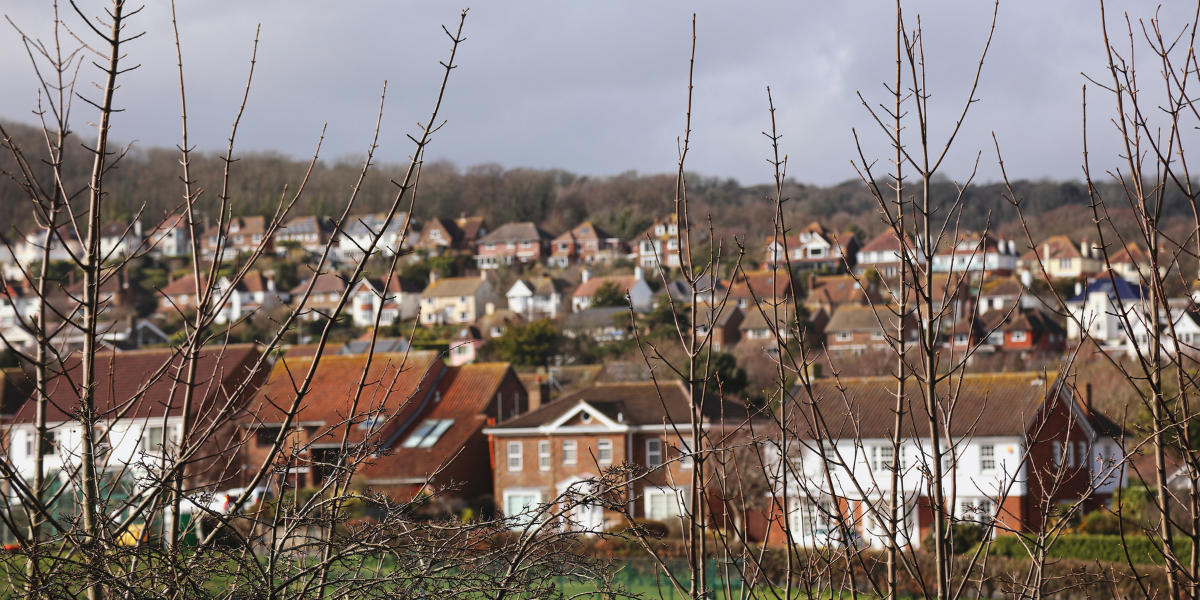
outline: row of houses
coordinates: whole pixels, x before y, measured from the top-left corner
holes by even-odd
[[[261,351],[246,344],[202,351],[196,372],[207,381],[186,422],[170,376],[153,379],[164,365],[180,366],[171,349],[101,354],[97,359],[97,412],[106,470],[148,478],[156,457],[174,450],[185,422],[217,433],[188,474],[187,489],[193,495],[248,485],[261,468],[272,469],[267,482],[276,489],[319,486],[339,468],[369,488],[403,499],[433,491],[458,504],[522,519],[553,518],[589,532],[620,526],[624,517],[610,505],[582,503],[565,513],[551,504],[564,493],[593,494],[607,468],[631,464],[647,472],[607,494],[634,518],[671,522],[690,512],[693,474],[707,491],[706,517],[716,524],[742,518],[751,541],[780,542],[786,530],[802,545],[827,545],[846,521],[865,542],[878,547],[887,542],[871,512],[888,496],[894,447],[890,438],[895,398],[886,380],[873,378],[818,379],[809,390],[792,389],[789,398],[838,418],[798,423],[786,435],[740,401],[711,394],[696,400],[680,382],[596,382],[551,401],[542,390],[527,390],[507,363],[449,366],[435,353],[322,356],[306,394],[298,401],[297,373],[308,372],[318,357],[307,347],[292,347],[264,376],[249,375]],[[931,441],[920,424],[905,422],[899,449],[904,523],[900,542],[918,546],[932,522],[927,463],[940,460],[947,475],[948,510],[963,521],[999,520],[1009,532],[1035,530],[1045,508],[1082,498],[1090,509],[1102,505],[1123,481],[1124,433],[1092,407],[1090,396],[1041,373],[965,375],[955,386],[957,418],[941,441],[942,455],[930,456]],[[5,395],[3,428],[9,462],[28,479],[40,454],[51,478],[69,479],[80,443],[73,386],[52,386],[47,419],[50,436],[40,448],[33,443],[34,406]],[[715,447],[723,451],[746,446],[759,450],[764,462],[742,467],[764,471],[753,498],[717,462],[704,460]],[[697,403],[701,439],[693,439],[688,422]],[[273,445],[284,445],[276,465],[267,463]],[[78,360],[64,364],[64,378],[79,370]],[[366,381],[362,394],[346,382]],[[227,422],[214,420],[223,412],[235,415]]]

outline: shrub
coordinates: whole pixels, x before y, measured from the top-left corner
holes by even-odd
[[[1050,558],[1064,558],[1122,563],[1126,561],[1126,548],[1131,561],[1136,564],[1162,564],[1162,554],[1157,541],[1140,536],[1128,535],[1123,539],[1118,535],[1062,535],[1052,544],[1049,553]],[[1030,555],[1018,536],[1001,535],[992,542],[990,555],[995,556],[1006,556],[1026,558]],[[1191,547],[1190,539],[1175,539],[1175,549],[1177,556],[1185,556],[1190,553]],[[1032,543],[1032,538],[1026,538],[1026,543]]]
[[[1079,529],[1081,533],[1096,535],[1116,535],[1120,533],[1120,518],[1114,514],[1106,510],[1098,510],[1087,514],[1082,517]]]
[[[984,533],[984,529],[981,525],[974,523],[957,523],[952,525],[950,533],[954,554],[963,554],[978,546],[983,539]],[[922,541],[922,547],[929,548],[934,547],[932,528]]]

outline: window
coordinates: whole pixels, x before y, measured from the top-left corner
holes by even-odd
[[[562,457],[564,465],[573,465],[577,463],[577,442],[574,440],[564,440],[562,443]]]
[[[541,500],[539,493],[535,492],[518,491],[512,492],[506,491],[504,495],[504,504],[505,514],[510,517],[522,515],[531,511],[537,507]],[[531,523],[536,516],[531,514],[522,516],[518,521],[517,526],[522,526]]]
[[[522,470],[522,442],[509,442],[507,445],[507,456],[508,470],[514,472]]]
[[[538,444],[539,470],[544,471],[550,470],[551,466],[551,443],[548,441],[540,441]]]
[[[825,256],[825,248],[808,248],[808,256],[812,258],[817,258]]]
[[[611,464],[613,461],[613,451],[612,440],[608,439],[602,439],[597,441],[597,459],[600,464]]]
[[[970,334],[964,334],[960,333],[954,335],[954,343],[958,345],[965,345],[969,343]]]
[[[660,236],[664,235],[666,230],[664,225],[659,225],[655,227],[655,234],[656,236]]]
[[[833,519],[834,515],[832,503],[826,502],[816,503],[806,498],[793,500],[790,505],[789,523],[793,540],[804,545],[827,545],[830,540],[830,534],[834,528]]]
[[[282,428],[274,427],[264,427],[258,429],[256,432],[256,444],[260,447],[269,447],[277,440]]]
[[[667,521],[678,517],[684,513],[684,506],[686,499],[686,491],[663,487],[647,487],[644,492],[647,519],[661,521]]]
[[[662,441],[659,439],[648,439],[646,443],[647,467],[654,468],[661,466],[663,461],[662,450]]]
[[[891,469],[894,456],[894,448],[889,445],[885,446],[876,446],[872,448],[871,459],[871,470],[877,473],[882,473]]]
[[[458,356],[463,356],[469,354],[471,349],[471,344],[460,344],[453,349],[453,353]]]
[[[989,335],[988,339],[988,343],[994,345],[1000,346],[1004,344],[1004,334],[1001,332],[994,332]]]
[[[1053,465],[1056,467],[1060,467],[1062,464],[1062,455],[1063,451],[1062,444],[1056,441],[1052,441],[1051,443],[1053,455]]]
[[[990,520],[993,515],[993,504],[991,500],[987,498],[981,498],[977,499],[964,499],[959,502],[959,518],[964,521],[981,523],[985,523]]]
[[[433,446],[438,440],[455,421],[452,419],[427,419],[408,437],[402,445],[403,448],[428,448]]]
[[[1067,270],[1071,268],[1072,264],[1072,260],[1068,258],[1063,259],[1058,259],[1058,265],[1059,269]]]
[[[520,247],[523,248],[528,248],[532,247],[532,242],[527,241],[524,241],[520,242]]]
[[[668,226],[668,234],[672,235],[676,235],[678,233],[678,229],[677,225],[673,224],[672,224]]]
[[[1020,330],[1022,331],[1014,331],[1010,332],[1010,337],[1013,342],[1022,342],[1026,341],[1026,331]]]
[[[144,428],[141,443],[141,448],[143,452],[160,452],[163,444],[163,427],[159,426],[153,426]]]
[[[835,335],[836,340],[841,342],[850,341],[852,340],[853,336],[852,332],[844,331],[838,331]]]
[[[691,438],[681,438],[680,441],[679,448],[680,456],[679,465],[681,469],[691,469],[693,465],[693,461],[691,454],[693,451]]]
[[[873,340],[883,340],[885,337],[883,331],[872,331],[869,337]]]
[[[988,444],[980,446],[980,471],[987,472],[994,470],[996,468],[995,453],[995,449],[994,445]]]

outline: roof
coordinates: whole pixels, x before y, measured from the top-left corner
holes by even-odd
[[[1100,293],[1107,294],[1109,298],[1125,300],[1141,300],[1148,297],[1148,292],[1146,288],[1138,284],[1130,282],[1114,273],[1099,276],[1089,281],[1085,289],[1079,294],[1071,298],[1067,302],[1083,303],[1091,294]]]
[[[744,311],[733,303],[726,303],[723,307],[719,301],[714,305],[706,303],[698,303],[696,307],[696,325],[706,325],[715,317],[714,327],[725,327],[734,316],[744,316]],[[758,313],[758,308],[750,309],[751,310]],[[781,305],[781,312],[783,308]]]
[[[509,420],[497,426],[496,430],[529,428],[549,425],[583,402],[613,421],[628,425],[662,425],[669,422],[680,424],[690,423],[691,413],[687,389],[681,381],[663,382],[611,382],[599,383],[568,394],[533,411]],[[700,408],[701,413],[708,422],[725,420],[732,425],[745,420],[747,415],[745,405],[739,401],[727,398],[723,400],[716,394],[707,394]]]
[[[140,418],[182,415],[183,394],[177,384],[183,359],[174,349],[164,348],[123,352],[101,351],[95,355],[95,400],[97,417],[102,420],[114,417],[121,410],[124,418]],[[201,397],[192,406],[198,415],[225,401],[234,388],[242,382],[261,353],[253,343],[201,348],[197,362],[196,379]],[[46,406],[46,422],[53,423],[74,419],[79,405],[78,385],[81,380],[81,359],[76,355],[63,363],[63,374],[55,377],[47,384],[49,400]],[[14,422],[33,423],[35,416],[34,406],[28,403],[14,417]],[[161,372],[162,376],[154,380],[154,375]]]
[[[35,390],[35,385],[21,369],[17,368],[0,369],[0,415],[11,415],[18,411],[33,394]]]
[[[521,315],[509,309],[496,309],[490,314],[486,314],[478,320],[478,325],[481,330],[489,330],[493,327],[500,326],[505,326],[522,322],[524,319]]]
[[[481,277],[450,277],[439,279],[432,283],[420,294],[424,297],[447,297],[474,296],[486,281]]]
[[[881,306],[866,306],[844,305],[835,311],[825,328],[825,332],[844,331],[860,331],[877,332],[881,330],[880,323],[888,330],[896,330],[899,318],[895,313],[896,307],[891,305]]]
[[[192,274],[188,274],[168,283],[168,285],[160,289],[161,294],[169,296],[184,294],[196,294],[195,276]],[[201,293],[206,286],[206,277],[203,273],[201,276]]]
[[[567,314],[560,325],[564,329],[591,329],[607,327],[618,327],[626,325],[621,323],[621,318],[629,316],[629,309],[624,307],[605,307],[601,308],[591,308]]]
[[[327,293],[331,292],[340,293],[344,291],[346,287],[346,281],[338,272],[323,272],[315,276],[316,280],[313,284],[312,293]],[[302,296],[308,289],[311,278],[303,281],[289,292],[293,296]]]
[[[1050,315],[1038,308],[1021,308],[1012,311],[1004,310],[994,310],[984,314],[981,320],[986,331],[1000,331],[1004,332],[1017,331],[1035,331],[1049,333],[1065,334],[1063,327]]]
[[[769,300],[783,301],[792,298],[793,294],[792,286],[786,270],[765,270],[761,271],[742,272],[734,280],[728,296],[732,299],[746,299],[756,303]]]
[[[437,385],[434,400],[412,420],[412,424],[392,437],[389,450],[366,468],[365,475],[368,480],[422,479],[431,476],[451,460],[487,460],[486,456],[461,456],[461,451],[471,438],[481,434],[497,391],[507,376],[512,373],[509,363],[475,363],[456,367],[447,367]],[[423,422],[430,419],[453,420],[453,424],[429,447],[403,448],[403,442]]]
[[[356,235],[379,234],[384,224],[387,220],[388,213],[371,214],[351,216],[343,227],[346,234],[351,236]],[[387,225],[386,232],[396,232],[402,230],[408,219],[408,212],[397,211]]]
[[[128,223],[118,222],[111,222],[101,226],[100,233],[100,237],[122,237],[127,235],[132,238],[134,231],[133,230]]]
[[[1148,259],[1145,252],[1134,242],[1129,242],[1124,248],[1112,255],[1109,259],[1110,263],[1116,264],[1117,263],[1147,263]]]
[[[1022,256],[1022,260],[1031,261],[1039,257],[1043,260],[1049,260],[1079,258],[1083,257],[1078,246],[1067,235],[1055,235],[1041,242],[1035,250],[1031,250]]]
[[[894,252],[900,250],[900,243],[894,231],[888,230],[873,239],[868,243],[859,249],[859,252],[886,252],[890,251]],[[911,250],[913,246],[911,239],[906,235],[906,241],[905,245]]]
[[[1035,423],[1045,399],[1055,387],[1056,373],[1006,373],[967,374],[943,380],[936,390],[942,404],[951,400],[951,388],[958,392],[953,396],[955,418],[951,421],[950,435],[956,437],[1024,436],[1029,426]],[[819,379],[813,381],[811,399],[824,417],[824,425],[816,427],[810,417],[800,416],[794,428],[801,437],[841,439],[846,438],[872,439],[890,437],[895,427],[895,377],[864,377],[859,378]],[[921,406],[923,387],[914,383],[906,387],[906,398],[916,409],[905,412],[901,426],[901,435],[905,437],[929,437],[929,426]],[[793,401],[807,405],[811,396],[800,386],[791,390]]]
[[[725,297],[724,292],[729,288],[728,283],[710,275],[702,275],[695,283],[695,290],[700,302],[706,296],[719,302]],[[692,299],[692,287],[684,278],[677,278],[667,283],[665,288],[670,297],[677,302],[691,303]]]
[[[317,426],[315,444],[339,443],[343,433],[347,433],[350,444],[364,441],[369,433],[375,436],[386,436],[399,427],[417,411],[443,368],[438,351],[424,351],[405,354],[384,354],[324,355],[317,365],[307,394],[293,420]],[[315,357],[286,355],[277,361],[267,381],[246,409],[255,423],[270,424],[282,423],[297,393],[297,388],[312,365]],[[376,413],[384,422],[371,430],[360,426],[368,412]],[[355,394],[359,380],[366,381],[360,395]],[[356,424],[346,429],[346,419],[350,419]]]
[[[507,223],[492,231],[479,240],[479,244],[550,240],[554,237],[543,230],[534,223],[530,222],[518,222],[516,223]]]
[[[376,338],[373,352],[377,354],[392,353],[401,353],[406,352],[409,348],[408,340],[404,338]],[[337,352],[338,355],[345,355],[366,354],[371,348],[372,345],[368,335],[368,339],[362,339],[352,340],[343,345]],[[288,353],[289,357],[296,356],[291,353]]]
[[[993,237],[990,233],[982,236],[978,233],[970,232],[960,236],[954,244],[950,244],[938,251],[937,255],[968,255],[972,253],[987,253],[992,252],[1007,253],[1007,249],[1000,246],[1004,240]]]
[[[812,287],[807,297],[807,302],[816,302],[836,306],[848,303],[875,304],[882,301],[882,295],[872,286],[866,289],[861,286],[860,281],[849,275],[834,275],[832,276],[813,276],[810,280]]]
[[[778,317],[774,313],[775,307],[767,306],[760,310],[758,307],[750,307],[744,311],[745,318],[739,325],[739,331],[751,330],[782,329],[780,333],[786,337],[790,335],[789,327],[795,323],[795,306],[789,303],[778,305]],[[777,327],[772,328],[770,324],[770,318],[779,318]]]
[[[1008,277],[1004,278],[999,278],[989,279],[983,282],[980,289],[980,297],[1008,297],[1015,298],[1026,293],[1024,285],[1017,278]]]
[[[463,240],[476,240],[485,230],[485,222],[483,217],[476,216],[472,217],[467,217],[463,215],[453,221],[459,229]]]
[[[612,239],[616,237],[604,230],[596,226],[590,221],[585,221],[572,229],[554,238],[554,242],[565,242],[583,240],[599,240]]]
[[[616,286],[619,292],[623,294],[627,293],[637,284],[638,280],[636,276],[632,275],[626,276],[617,276],[593,277],[582,283],[577,287],[573,293],[573,297],[580,298],[586,298],[594,296],[599,289],[606,284],[610,283]]]

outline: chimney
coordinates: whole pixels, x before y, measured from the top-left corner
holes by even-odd
[[[1090,249],[1088,245],[1086,236],[1084,236],[1080,243],[1080,251],[1082,258],[1086,259],[1090,257]]]
[[[1032,274],[1030,270],[1025,270],[1021,272],[1020,277],[1022,285],[1027,288],[1032,285]]]
[[[1089,415],[1093,412],[1093,405],[1092,386],[1090,382],[1085,385],[1085,402]]]
[[[266,287],[268,293],[274,295],[276,292],[276,286],[275,281],[272,274],[267,276],[266,281]]]
[[[644,272],[642,266],[635,266],[634,275],[637,280],[644,280]]]
[[[1083,294],[1084,288],[1082,281],[1077,281],[1075,285],[1075,296],[1079,296],[1079,295]]]
[[[480,277],[483,281],[487,281],[488,279],[488,270],[486,269],[481,269]]]
[[[133,229],[134,235],[136,240],[140,241],[143,236],[142,221],[138,220],[133,223]]]
[[[590,278],[590,269],[585,268],[582,270],[581,279],[582,277],[581,283],[586,283]]]
[[[1016,256],[1015,241],[1011,236],[1007,242],[1008,246],[1008,254]]]
[[[435,269],[431,269],[429,273],[429,281],[430,285],[436,283],[438,279],[438,274]]]
[[[485,311],[486,315],[493,315],[495,311],[495,303],[489,302],[485,304]]]
[[[550,385],[546,376],[539,374],[535,379],[535,384],[532,389],[528,390],[528,411],[531,412],[538,409],[543,404],[549,402],[550,398]]]

